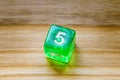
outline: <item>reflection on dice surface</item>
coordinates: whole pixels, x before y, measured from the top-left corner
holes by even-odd
[[[51,26],[46,37],[46,39],[44,43],[44,51],[47,58],[48,58],[62,62],[68,63],[69,62],[73,51],[75,46],[75,38],[76,34],[75,30],[74,30],[67,28],[57,25],[51,25]]]

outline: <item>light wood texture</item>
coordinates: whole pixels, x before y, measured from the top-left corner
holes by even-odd
[[[120,24],[120,0],[0,0],[0,23],[1,25],[12,24],[54,24],[70,24],[87,25],[112,25],[119,26]]]
[[[82,26],[66,26],[68,27],[76,30],[77,31],[76,42],[76,47],[72,57],[71,61],[68,66],[61,65],[57,65],[53,63],[45,58],[43,50],[43,46],[46,35],[49,28],[49,25],[33,25],[29,26],[25,25],[17,26],[0,26],[0,80],[49,80],[47,79],[54,80],[104,80],[120,80],[120,27],[110,26]]]

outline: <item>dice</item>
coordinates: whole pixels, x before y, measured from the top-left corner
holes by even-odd
[[[75,40],[76,34],[75,30],[73,30],[68,28],[62,27],[64,26],[54,25],[55,24],[51,25],[51,26],[46,37],[44,44],[44,48],[45,56],[48,58],[62,62],[67,63],[69,62],[71,57],[74,50],[75,44]]]

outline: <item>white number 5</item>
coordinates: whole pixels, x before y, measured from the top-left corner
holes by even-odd
[[[63,36],[67,35],[65,34],[67,33],[59,31],[55,38],[56,38],[54,41],[55,43],[60,45],[61,43],[62,45],[65,40]],[[60,41],[57,40],[60,39]]]

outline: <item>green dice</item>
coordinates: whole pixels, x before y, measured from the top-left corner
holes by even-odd
[[[62,62],[68,63],[69,62],[73,51],[75,46],[75,38],[76,34],[75,30],[74,30],[67,28],[57,25],[51,25],[51,26],[46,37],[46,39],[44,43],[44,51],[47,58],[48,56],[48,58]]]

